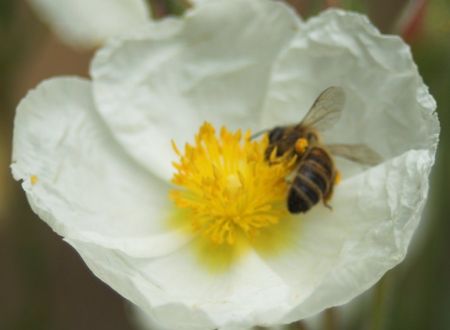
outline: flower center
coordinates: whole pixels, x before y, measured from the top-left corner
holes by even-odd
[[[250,130],[243,135],[240,130],[233,133],[222,127],[218,136],[210,123],[204,123],[195,137],[194,145],[186,144],[183,155],[173,142],[174,149],[180,160],[173,164],[176,171],[171,181],[179,187],[171,191],[170,196],[177,206],[188,211],[187,220],[191,223],[191,227],[194,232],[199,233],[214,243],[234,245],[240,236],[251,239],[263,229],[278,224],[281,218],[287,214],[285,201],[288,188],[285,177],[292,171],[295,164],[295,159],[280,158],[270,164],[265,159],[265,151],[268,145],[267,135],[259,141],[250,141]]]

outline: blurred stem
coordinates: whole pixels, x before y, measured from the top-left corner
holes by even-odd
[[[391,32],[401,35],[407,42],[411,42],[420,33],[423,23],[427,7],[428,1],[426,0],[419,0],[415,1],[409,1],[404,7],[398,16],[392,27]]]
[[[338,330],[339,328],[339,321],[338,312],[337,308],[332,308],[326,309],[323,313],[323,330]]]
[[[190,0],[147,0],[151,12],[151,16],[155,19],[160,19],[172,15],[179,16],[183,15],[186,10],[192,7]]]
[[[192,4],[187,0],[166,0],[166,2],[168,5],[171,14],[179,16],[183,15],[186,10],[192,7]]]
[[[388,283],[387,278],[388,275],[385,275],[377,284],[374,290],[372,302],[371,323],[369,329],[372,330],[383,330],[385,322],[386,300]]]

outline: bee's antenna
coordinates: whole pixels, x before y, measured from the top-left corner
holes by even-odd
[[[269,129],[265,129],[260,131],[259,131],[254,134],[250,136],[250,140],[252,140],[256,138],[269,131]]]

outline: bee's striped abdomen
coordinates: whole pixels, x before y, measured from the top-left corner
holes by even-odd
[[[329,155],[324,149],[317,147],[315,147],[307,154],[305,158],[305,162],[312,162],[320,166],[321,167],[321,171],[329,177],[333,176],[334,168],[334,163],[330,156]]]
[[[294,213],[306,212],[307,211],[321,200],[326,200],[331,192],[332,186],[334,179],[334,165],[332,159],[324,149],[317,147],[315,147],[308,152],[300,162],[296,175],[289,191],[287,203],[289,212]]]

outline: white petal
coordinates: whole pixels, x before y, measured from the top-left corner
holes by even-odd
[[[351,178],[337,187],[336,194],[332,201],[333,212],[319,205],[298,220],[303,222],[290,248],[278,256],[269,258],[251,253],[226,273],[213,276],[198,264],[192,249],[184,248],[162,257],[149,259],[128,259],[126,264],[114,256],[114,252],[92,253],[95,248],[71,241],[97,275],[126,297],[151,314],[154,320],[168,328],[185,329],[211,329],[217,327],[249,327],[254,324],[271,325],[291,322],[315,314],[328,307],[343,303],[364,291],[381,277],[384,273],[402,260],[412,235],[419,221],[428,190],[428,176],[435,154],[429,151],[411,151],[403,155]],[[182,313],[183,317],[173,317],[175,312]]]
[[[119,252],[75,240],[68,240],[70,244],[75,247],[93,272],[118,292],[150,314],[154,322],[170,329],[191,330],[201,330],[221,328],[249,328],[255,324],[264,323],[268,320],[276,319],[287,311],[285,303],[289,294],[289,289],[278,276],[264,262],[257,254],[251,252],[229,271],[219,274],[212,274],[199,263],[193,249],[184,248],[164,257],[156,258],[123,258]]]
[[[25,97],[19,105],[15,122],[13,150],[13,173],[16,180],[23,179],[23,186],[33,210],[59,234],[65,237],[86,241],[117,249],[135,256],[152,256],[167,253],[185,243],[189,238],[172,232],[163,225],[165,208],[170,203],[167,197],[168,186],[134,163],[113,140],[110,134],[95,112],[91,94],[91,84],[87,81],[74,78],[60,78],[46,81]]]
[[[129,316],[131,321],[133,325],[136,329],[147,330],[172,330],[164,325],[156,322],[152,316],[148,313],[147,313],[137,306],[133,304],[129,304],[127,307],[129,310]]]
[[[170,255],[155,259],[128,260],[125,266],[106,251],[99,258],[99,254],[89,255],[91,247],[83,250],[77,242],[71,242],[79,251],[88,264],[95,264],[96,274],[149,313],[153,321],[169,329],[198,329],[231,328],[243,329],[255,324],[270,326],[281,323],[288,323],[313,315],[328,307],[344,303],[373,285],[386,271],[396,265],[404,258],[408,244],[420,218],[428,190],[428,175],[435,154],[428,151],[410,151],[377,167],[351,178],[338,187],[333,202],[333,211],[318,206],[301,219],[303,223],[291,250],[274,258],[264,257],[251,253],[228,273],[212,276],[199,268],[189,249],[182,249]],[[129,287],[123,288],[124,282]]]
[[[313,315],[328,307],[344,303],[364,291],[379,279],[384,273],[402,260],[412,235],[419,221],[428,191],[428,175],[434,159],[434,152],[422,150],[408,152],[379,166],[357,175],[337,186],[336,195],[332,200],[333,212],[319,205],[298,220],[303,222],[289,249],[276,256],[269,257],[251,252],[225,273],[213,275],[203,269],[196,259],[194,248],[183,248],[171,254],[156,258],[136,259],[128,258],[126,263],[113,251],[100,250],[81,242],[71,241],[94,272],[116,290],[149,313],[154,321],[170,329],[209,329],[225,327],[245,328],[256,324],[269,326],[284,323],[288,323]]]
[[[51,27],[60,38],[72,46],[81,47],[94,47],[99,46],[104,43],[106,39],[116,36],[135,28],[141,26],[149,21],[150,12],[144,0],[45,0],[29,0],[30,4],[34,7],[37,12]]]
[[[329,10],[305,23],[286,52],[281,55],[275,65],[264,116],[261,126],[269,127],[275,124],[299,122],[321,91],[332,85],[342,86],[347,94],[345,109],[342,118],[332,130],[324,133],[325,143],[365,143],[387,158],[398,156],[408,150],[429,148],[437,143],[439,125],[434,110],[436,105],[418,72],[409,48],[399,37],[382,35],[371,25],[365,16],[337,10]]]
[[[281,320],[286,323],[310,316],[328,307],[344,303],[361,293],[375,283],[384,273],[402,260],[421,215],[427,194],[429,172],[434,160],[439,132],[439,123],[434,112],[436,105],[418,73],[408,46],[398,37],[381,35],[364,16],[336,10],[330,10],[304,24],[288,49],[277,59],[261,126],[270,127],[276,124],[299,122],[320,92],[329,86],[336,85],[344,87],[347,94],[347,103],[342,117],[333,130],[324,133],[326,143],[365,143],[383,155],[387,162],[372,169],[350,177],[350,163],[338,161],[344,172],[344,182],[338,187],[332,200],[333,212],[317,206],[306,215],[304,226],[299,234],[299,246],[280,260],[269,260],[271,267],[291,284],[294,292],[307,293],[292,300],[298,305]]]
[[[299,236],[299,248],[296,255],[282,257],[291,261],[289,270],[283,262],[271,261],[274,270],[278,268],[290,275],[290,283],[294,283],[293,292],[303,292],[303,286],[310,287],[303,280],[302,273],[308,272],[308,267],[317,268],[315,283],[311,283],[314,287],[311,296],[297,301],[298,305],[282,319],[287,323],[316,314],[326,308],[345,303],[366,290],[382,277],[385,272],[403,260],[413,233],[419,222],[428,192],[428,176],[434,160],[434,151],[422,150],[408,152],[383,164],[351,178],[338,186],[331,202],[333,207],[332,211],[318,206],[305,216],[303,228]],[[316,257],[316,263],[309,264],[304,262],[299,251]]]
[[[211,1],[190,11],[183,20],[168,20],[148,27],[147,31],[139,34],[132,38],[116,41],[96,54],[91,71],[94,82],[94,95],[101,114],[120,143],[142,164],[164,178],[170,177],[172,172],[171,163],[175,156],[170,146],[171,138],[182,144],[191,139],[202,122],[207,120],[218,126],[227,125],[232,129],[254,127],[264,99],[272,62],[297,29],[299,21],[287,6],[270,1],[248,0]]]

